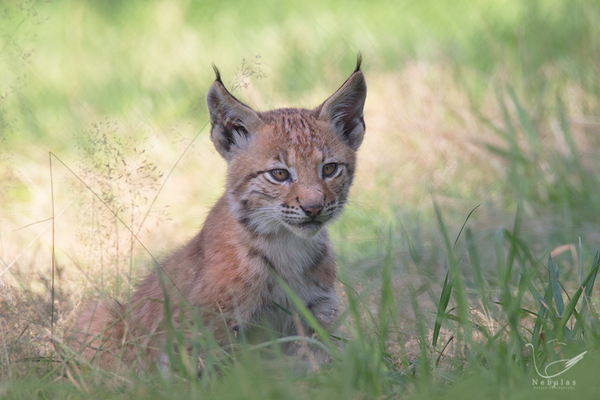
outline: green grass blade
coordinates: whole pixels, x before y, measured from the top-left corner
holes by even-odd
[[[428,348],[426,338],[426,329],[423,322],[424,320],[417,300],[417,296],[413,287],[409,284],[411,304],[415,317],[419,341],[419,345],[420,355],[418,364],[420,376],[423,382],[427,382],[430,377],[431,373],[428,356]],[[435,357],[435,349],[433,354]]]
[[[536,155],[539,154],[539,149],[540,145],[538,137],[530,118],[525,111],[518,100],[516,95],[512,87],[508,85],[507,91],[517,111],[519,122],[528,139],[528,141],[532,150]]]
[[[390,225],[386,249],[386,255],[381,270],[381,296],[378,319],[379,323],[379,330],[380,334],[378,336],[380,352],[383,354],[385,350],[390,324],[395,324],[393,320],[397,314],[394,297],[392,282],[392,269],[393,265],[392,252],[392,231]],[[390,321],[389,315],[393,319]]]
[[[560,284],[558,279],[559,277],[558,265],[553,262],[551,257],[549,255],[548,263],[548,267],[550,274],[550,282],[552,293],[559,319],[562,317],[565,309],[563,301],[562,293]]]
[[[362,325],[358,322],[361,321],[361,316],[358,309],[358,304],[364,303],[366,299],[378,286],[378,282],[374,281],[359,293],[350,285],[338,277],[338,281],[344,286],[348,302],[348,307],[340,313],[336,321],[331,328],[334,330],[344,322],[350,314],[357,322],[356,328],[360,338],[364,338],[364,333],[362,329]],[[365,310],[369,315],[372,322],[376,320],[369,309]]]
[[[466,231],[467,248],[472,269],[476,288],[477,288],[482,304],[486,317],[490,316],[487,294],[488,293],[483,275],[481,268],[480,262],[472,232],[468,227]]]
[[[590,302],[591,298],[591,294],[596,277],[594,276],[585,286],[584,294],[585,295],[582,301],[582,306],[579,313],[579,317],[573,330],[574,337],[578,337],[581,332],[584,331],[584,327],[586,323],[586,316],[588,312],[588,306]],[[597,252],[594,258],[593,262],[590,267],[590,271],[597,265],[600,263],[600,252]],[[583,283],[584,279],[583,274],[581,274],[580,282],[580,286],[583,287]],[[590,315],[590,322],[593,326],[593,315]]]
[[[437,312],[433,335],[432,343],[434,348],[438,338],[441,327],[442,317],[444,314],[454,287],[456,288],[455,293],[460,320],[467,325],[468,317],[466,295],[463,282],[460,273],[459,265],[454,255],[453,245],[451,246],[447,231],[439,208],[437,202],[433,199],[434,208],[440,231],[445,245],[449,268],[444,281]],[[475,207],[469,214],[465,222],[471,215],[477,207]]]
[[[575,167],[581,175],[582,168],[577,155],[578,153],[576,145],[570,129],[566,108],[560,96],[557,93],[556,99],[557,109],[559,117],[560,125],[563,136],[566,142],[569,149],[569,153],[568,158],[571,163],[574,163]]]
[[[400,226],[400,228],[409,250],[409,253],[414,263],[417,264],[421,261],[421,257],[409,233],[405,227],[400,217],[398,215],[397,220]]]
[[[581,286],[585,286],[585,294],[588,301],[591,297],[593,287],[596,277],[596,275],[592,275],[594,276],[585,284],[585,280],[581,285]],[[590,274],[591,274],[593,269],[597,267],[600,263],[600,252],[597,252],[594,258],[594,260],[591,266],[590,270]]]
[[[514,262],[519,253],[518,249],[519,245],[518,240],[518,236],[520,228],[521,221],[522,205],[522,199],[518,204],[515,216],[512,233],[505,231],[505,237],[510,240],[510,249],[508,254],[508,258],[506,264],[506,269],[505,273],[506,275],[505,282],[507,282],[511,279],[513,267]]]
[[[550,311],[553,316],[555,312],[551,304],[552,292],[551,285],[549,284],[546,290],[543,299],[534,286],[530,282],[529,288],[533,296],[540,302],[540,306],[534,326],[531,342],[536,350],[539,346],[540,342],[540,334],[542,330],[546,325],[547,316]]]
[[[494,244],[496,256],[496,266],[497,274],[502,290],[502,295],[501,302],[506,305],[508,300],[505,294],[507,286],[508,286],[506,270],[506,262],[504,248],[505,229],[497,229],[494,239]]]
[[[449,272],[447,272],[444,281],[440,298],[438,305],[434,327],[432,341],[432,346],[435,350],[440,330],[444,315],[450,299],[452,291],[452,286],[449,280]]]
[[[528,159],[523,155],[521,150],[519,147],[517,139],[517,135],[511,120],[508,110],[500,92],[498,90],[497,95],[498,101],[501,110],[506,133],[504,137],[507,143],[509,153],[507,159],[509,164],[508,173],[508,179],[512,182],[520,182],[518,186],[519,192],[523,196],[522,179],[519,173],[521,166],[527,163]]]
[[[482,204],[479,204],[471,210],[465,219],[457,236],[453,245],[453,249],[455,248],[462,233],[467,223],[471,216],[481,205]]]
[[[564,312],[557,328],[558,333],[565,327],[567,322],[573,314],[576,305],[585,287],[587,297],[588,283],[592,283],[589,287],[589,292],[591,292],[600,264],[595,259],[596,263],[593,267],[588,275],[585,279],[582,286],[580,286],[571,299],[564,310]]]

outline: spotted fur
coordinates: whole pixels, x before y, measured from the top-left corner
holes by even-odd
[[[267,324],[282,335],[298,335],[293,319],[281,309],[294,310],[294,306],[276,280],[276,275],[282,278],[324,326],[331,326],[337,315],[337,296],[335,290],[335,261],[325,226],[339,216],[347,200],[356,165],[356,152],[362,141],[365,130],[363,115],[366,87],[359,59],[356,70],[334,94],[315,109],[284,108],[265,112],[256,112],[232,96],[224,86],[216,69],[217,77],[207,95],[211,124],[211,138],[216,148],[228,162],[226,191],[210,212],[200,233],[141,282],[128,305],[100,303],[89,307],[80,318],[75,342],[82,346],[86,357],[98,359],[107,368],[138,362],[142,369],[158,364],[166,367],[167,357],[163,351],[170,325],[177,329],[197,311],[220,344],[226,344],[241,333],[249,337],[261,336],[256,324]],[[165,319],[167,305],[170,311],[171,321]],[[305,326],[303,331],[309,335],[312,331]]]

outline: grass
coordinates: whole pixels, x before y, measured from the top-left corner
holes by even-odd
[[[594,149],[598,147],[599,112],[600,6],[591,0],[443,2],[435,1],[338,2],[333,0],[282,6],[277,2],[96,2],[12,0],[3,3],[0,22],[0,362],[0,398],[172,398],[174,393],[189,398],[497,398],[597,397],[596,370],[600,344],[596,279],[598,268],[598,164]],[[197,335],[192,348],[215,355],[199,379],[185,354],[171,354],[171,374],[139,374],[76,367],[60,344],[86,298],[104,296],[126,300],[133,286],[152,264],[195,233],[223,189],[226,166],[209,143],[204,96],[213,79],[211,63],[215,61],[234,94],[259,110],[288,105],[313,107],[339,86],[351,71],[358,50],[362,51],[369,92],[365,113],[367,135],[359,153],[359,166],[351,201],[342,219],[330,228],[336,253],[342,311],[337,334],[345,339],[341,353],[321,329],[320,339],[333,358],[315,373],[298,374],[277,351],[242,345],[234,357],[215,346],[207,335]],[[549,383],[546,378],[569,367],[565,360],[584,354],[582,359]],[[173,332],[172,340],[184,344],[184,332]],[[203,328],[193,320],[188,328],[197,334]]]

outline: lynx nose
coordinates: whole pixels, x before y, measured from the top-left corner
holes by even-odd
[[[300,208],[304,211],[305,215],[309,217],[314,217],[319,216],[323,208],[323,205],[319,204],[314,204],[309,206],[304,207],[300,206]]]

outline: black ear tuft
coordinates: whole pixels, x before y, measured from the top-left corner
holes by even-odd
[[[354,71],[354,73],[359,72],[361,67],[362,61],[362,56],[361,52],[358,52],[357,55],[357,60],[356,67]]]
[[[319,119],[330,122],[336,132],[352,149],[356,151],[362,143],[365,131],[365,125],[363,117],[363,111],[367,90],[366,83],[363,74],[360,70],[362,58],[359,52],[357,59],[357,63],[356,70],[336,92],[320,106],[315,109]]]
[[[222,82],[220,73],[216,65],[213,62],[212,67],[215,73],[215,81],[220,82],[222,84],[223,84]]]
[[[230,94],[222,83],[219,73],[215,66],[216,79],[210,88],[207,95],[207,103],[210,116],[211,128],[211,139],[217,150],[227,161],[230,161],[236,151],[244,148],[248,145],[252,138],[252,133],[261,122],[257,114],[250,108],[238,100]]]

